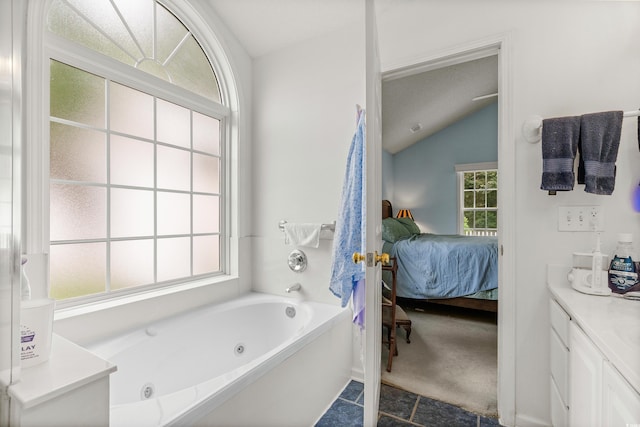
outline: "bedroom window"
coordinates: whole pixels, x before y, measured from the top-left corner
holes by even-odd
[[[218,81],[208,58],[194,36],[176,16],[154,0],[53,0],[47,18],[49,34],[49,218],[50,296],[58,300],[85,301],[222,274],[224,255],[222,216],[224,200],[224,131],[228,109],[222,105]]]
[[[497,165],[492,163],[484,164],[456,165],[456,170],[458,177],[460,202],[459,217],[459,233],[464,235],[477,236],[496,236],[498,231],[498,174]]]

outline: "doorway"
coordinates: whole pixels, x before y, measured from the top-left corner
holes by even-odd
[[[509,100],[507,56],[503,50],[505,39],[501,38],[480,47],[475,46],[451,52],[438,58],[384,72],[382,77],[383,85],[383,148],[385,144],[385,136],[388,129],[385,112],[387,108],[384,87],[387,83],[403,79],[414,79],[421,74],[434,72],[446,75],[449,67],[454,71],[476,61],[495,61],[493,83],[497,89],[493,93],[490,89],[470,96],[468,100],[479,97],[481,102],[471,108],[486,108],[490,104],[496,102],[496,97],[486,96],[496,92],[500,94],[497,100],[496,111],[498,135],[496,148],[500,166],[499,179],[500,192],[499,201],[499,273],[500,293],[498,303],[500,314],[497,319],[497,341],[494,348],[499,355],[496,364],[497,372],[497,388],[496,392],[501,422],[508,425],[514,416],[515,372],[515,364],[513,358],[515,343],[513,323],[514,315],[513,309],[514,303],[512,282],[504,280],[513,276],[513,255],[504,251],[504,246],[511,247],[513,236],[511,224],[513,220],[513,196],[514,188],[512,184],[514,174],[513,165],[514,153],[507,143],[512,132],[507,120]],[[395,193],[393,186],[399,184],[384,173],[389,164],[389,156],[383,153],[383,175],[382,179],[383,199],[398,200],[404,206],[394,205],[394,213],[399,209],[407,208],[419,198],[410,199],[406,192]],[[437,108],[449,92],[441,85],[439,92],[432,95],[431,101]],[[416,133],[429,126],[416,120],[409,123],[402,123],[405,128]],[[423,221],[425,228],[447,227],[435,223],[434,218]],[[414,101],[407,101],[408,106],[416,108]],[[441,130],[452,123],[446,123],[434,131]],[[421,213],[428,213],[428,207],[422,207]],[[403,150],[394,148],[396,154]],[[418,142],[426,137],[417,137]],[[420,218],[416,217],[416,222],[420,223]],[[423,99],[419,102],[430,102]]]

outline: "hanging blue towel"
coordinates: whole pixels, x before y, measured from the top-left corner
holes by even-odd
[[[584,161],[585,181],[585,192],[602,195],[612,195],[615,185],[615,165],[620,141],[623,116],[623,111],[609,111],[598,113],[586,114],[581,117],[580,143],[582,157]]]
[[[345,176],[342,191],[340,210],[336,223],[333,245],[330,285],[331,292],[341,299],[341,307],[346,306],[356,285],[364,287],[364,264],[355,264],[352,259],[353,252],[363,252],[365,247],[366,194],[365,187],[366,182],[365,163],[365,111],[362,110],[358,118],[357,128],[352,140],[348,156]]]
[[[365,317],[365,300],[366,296],[365,291],[365,279],[362,279],[355,284],[353,290],[353,323],[357,325],[362,329],[364,327]]]
[[[564,117],[547,119],[543,120],[542,131],[542,148],[543,168],[541,190],[547,190],[551,192],[572,190],[574,185],[575,178],[574,173],[574,162],[577,150],[580,134],[580,117],[576,116]]]

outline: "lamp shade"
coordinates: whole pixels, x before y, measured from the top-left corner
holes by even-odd
[[[407,217],[413,220],[414,219],[410,210],[408,209],[400,209],[397,214],[397,218],[402,218]]]

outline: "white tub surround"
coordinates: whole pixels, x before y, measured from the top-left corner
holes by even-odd
[[[548,284],[551,295],[551,411],[553,425],[588,426],[623,426],[640,421],[640,334],[637,329],[640,324],[640,302],[626,299],[616,295],[607,297],[583,294],[571,288],[566,278],[571,267],[548,266]]]
[[[348,380],[351,366],[350,312],[337,306],[257,293],[251,293],[230,301],[204,307],[132,330],[87,346],[92,352],[118,365],[118,372],[111,380],[111,427],[182,425],[199,424],[204,419],[212,420],[211,425],[229,425],[220,422],[224,409],[243,396],[250,396],[243,410],[230,412],[231,416],[228,420],[231,425],[283,425],[282,420],[294,420],[294,425],[310,425],[319,418]],[[291,418],[290,407],[304,408],[297,417]],[[263,402],[272,409],[254,412]],[[299,399],[298,405],[292,404],[292,400]],[[262,393],[262,387],[269,389],[267,393]],[[280,417],[269,422],[270,416]]]
[[[64,338],[53,333],[51,353],[48,361],[21,370],[21,378],[19,382],[9,387],[8,392],[11,398],[11,413],[12,425],[23,426],[63,425],[72,426],[109,426],[109,374],[116,371],[115,365],[98,357]]]

